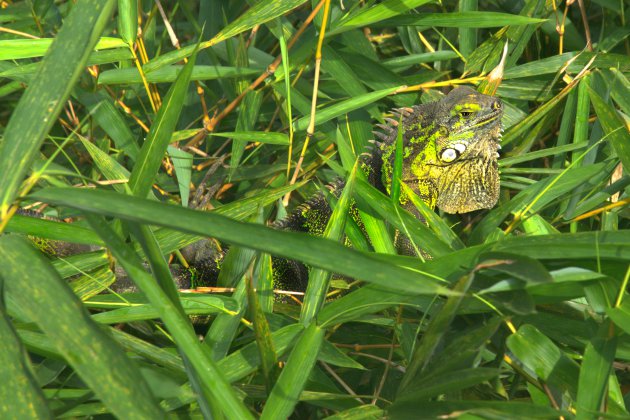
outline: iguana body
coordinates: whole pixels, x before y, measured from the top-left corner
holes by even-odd
[[[370,153],[363,155],[362,168],[371,184],[384,193],[389,193],[392,181],[398,125],[401,117],[403,129],[403,146],[402,181],[432,208],[436,207],[448,213],[462,213],[493,207],[498,199],[499,179],[497,162],[501,130],[502,104],[499,99],[479,93],[469,87],[458,87],[439,101],[397,110],[398,120],[389,119],[389,125],[379,125],[383,132],[374,133],[379,137]],[[322,234],[332,213],[324,194],[317,194],[284,219],[272,225],[278,229],[307,232],[316,235]],[[223,254],[214,241],[204,241],[182,250],[192,267],[198,267],[200,271],[216,276]],[[276,287],[293,290],[304,290],[308,279],[308,268],[297,262],[274,259],[274,276],[277,282]],[[402,207],[419,217],[421,217],[405,193],[401,193],[400,201]],[[343,181],[337,181],[329,186],[334,194],[340,193],[344,185]]]
[[[436,207],[448,213],[464,213],[492,207],[496,204],[499,192],[498,152],[500,148],[502,104],[497,98],[481,94],[468,87],[458,87],[439,101],[397,110],[397,118],[402,116],[403,136],[402,181],[432,208]],[[378,126],[384,131],[375,133],[379,139],[372,151],[363,158],[362,168],[371,184],[384,193],[390,193],[399,119],[388,119],[389,125]],[[323,194],[317,194],[287,217],[276,224],[276,228],[321,235],[331,214],[331,210]],[[280,271],[274,274],[279,287],[296,286],[300,289],[305,289],[308,273],[304,266],[296,262],[276,261]],[[419,217],[419,212],[403,192],[399,200],[402,207]],[[330,188],[335,196],[343,189],[344,181],[336,181]],[[398,245],[405,250],[411,249],[402,242]]]
[[[481,94],[468,87],[458,87],[439,101],[397,110],[397,115],[402,116],[403,134],[403,150],[402,181],[432,208],[436,207],[448,213],[464,213],[486,208],[492,208],[497,202],[499,190],[498,152],[500,148],[502,107],[501,101],[494,97]],[[388,119],[390,125],[378,125],[384,131],[375,133],[379,138],[370,154],[364,157],[362,167],[372,185],[385,193],[389,193],[394,163],[398,120]],[[323,196],[317,195],[285,219],[277,224],[278,228],[315,233],[322,231],[331,212]],[[408,197],[403,193],[400,198],[401,206],[417,215],[417,210],[410,202]],[[343,188],[343,182],[336,182],[331,189],[335,192]]]

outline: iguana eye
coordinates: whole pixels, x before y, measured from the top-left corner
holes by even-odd
[[[460,154],[461,153],[457,150],[452,148],[446,148],[448,149],[444,149],[441,153],[441,160],[444,162],[448,163],[452,162],[458,158]]]
[[[460,115],[465,118],[471,117],[474,113],[475,112],[471,111],[463,110],[464,111],[460,111]]]
[[[461,154],[465,152],[467,147],[465,144],[459,143],[455,143],[454,145],[453,143],[453,148],[459,152],[459,154]]]

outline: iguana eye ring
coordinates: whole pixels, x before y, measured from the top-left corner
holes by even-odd
[[[444,149],[441,153],[441,160],[446,163],[448,163],[452,162],[457,159],[460,155],[460,154],[459,150],[452,148],[446,148],[448,149]]]

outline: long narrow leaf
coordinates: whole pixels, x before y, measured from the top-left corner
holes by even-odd
[[[351,250],[339,244],[320,238],[310,237],[291,232],[281,232],[258,225],[241,223],[216,214],[200,212],[109,192],[58,188],[39,190],[33,197],[43,201],[122,218],[143,223],[161,225],[204,236],[212,236],[230,243],[305,262],[314,266],[379,284],[389,288],[417,293],[439,293],[448,291],[437,284],[434,279],[372,258],[365,254]],[[251,241],[254,236],[257,240]]]
[[[55,122],[74,84],[80,75],[89,55],[108,21],[114,5],[114,0],[85,0],[78,3],[72,10],[61,30],[52,44],[33,82],[28,87],[13,113],[4,133],[4,138],[0,145],[0,171],[3,175],[0,179],[0,221],[5,217],[9,206],[17,195],[20,184],[36,156],[45,137]]]
[[[76,297],[50,264],[23,238],[13,235],[6,235],[0,238],[0,254],[5,262],[0,268],[0,272],[8,297],[19,307],[21,312],[38,325],[51,339],[56,348],[74,368],[81,377],[114,414],[123,417],[150,418],[161,418],[163,414],[152,395],[138,368],[103,330],[91,319]],[[35,280],[39,286],[27,294],[23,293],[23,282],[28,279]]]
[[[161,163],[180,115],[183,105],[195,60],[194,54],[179,75],[176,81],[171,87],[159,110],[155,120],[140,151],[138,158],[129,178],[129,186],[135,195],[145,197],[149,192]]]

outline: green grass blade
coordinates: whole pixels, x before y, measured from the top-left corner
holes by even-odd
[[[150,304],[135,303],[131,306],[120,303],[120,308],[97,313],[92,316],[92,319],[99,323],[110,324],[125,323],[142,320],[159,319],[160,313]],[[187,315],[204,315],[225,313],[229,311],[225,305],[225,301],[216,297],[210,296],[201,296],[194,299],[183,297],[182,303],[184,311]],[[96,301],[92,300],[85,306],[92,307],[100,306],[110,308],[115,304],[107,305],[105,301],[95,306]],[[128,300],[128,294],[124,297]]]
[[[611,95],[616,103],[617,103],[626,115],[630,115],[630,81],[617,69],[613,68],[611,71],[615,79],[612,84]]]
[[[179,298],[177,288],[173,279],[168,265],[153,234],[148,226],[129,223],[128,228],[140,243],[150,265],[152,273],[157,281],[157,284],[168,298],[175,309],[179,311],[180,318],[187,319],[187,316]],[[197,400],[200,406],[202,413],[212,413],[213,410],[217,411],[214,415],[219,415],[218,410],[225,409],[216,399],[219,393],[227,394],[228,398],[231,397],[229,390],[222,390],[218,392],[207,383],[207,378],[203,374],[199,375],[195,369],[202,367],[206,367],[203,362],[196,361],[191,362],[184,350],[180,348],[180,353],[193,389],[198,396]],[[200,377],[203,377],[203,386],[200,381]],[[235,401],[229,402],[234,405]]]
[[[367,206],[375,211],[383,218],[389,222],[400,231],[409,235],[411,240],[421,249],[430,254],[437,257],[448,253],[453,250],[445,243],[444,239],[436,235],[432,231],[416,218],[409,213],[403,210],[398,206],[393,204],[390,199],[377,190],[365,181],[358,179],[356,188],[358,199],[364,201]]]
[[[309,327],[305,329],[290,355],[266,403],[260,419],[273,419],[288,418],[291,414],[296,404],[317,359],[320,347],[324,339],[325,330],[312,323]]]
[[[575,398],[578,383],[579,371],[578,365],[565,354],[545,335],[531,325],[526,324],[520,327],[516,333],[507,338],[507,346],[524,366],[536,373],[537,376],[551,387],[557,388],[563,392],[568,392],[572,398]]]
[[[248,132],[254,130],[254,127],[260,113],[263,97],[261,91],[247,92],[240,105],[239,111],[234,132]],[[240,164],[247,145],[247,141],[237,138],[233,138],[232,143],[230,160],[229,164],[230,168],[228,179],[232,180],[232,176]],[[246,81],[239,83],[241,89],[246,89],[247,83]]]
[[[327,303],[320,311],[317,318],[318,322],[322,327],[330,325],[334,325],[352,321],[360,318],[367,314],[375,313],[399,304],[405,304],[414,299],[411,294],[398,293],[383,289],[382,287],[373,285],[367,285],[342,297]]]
[[[246,275],[247,287],[247,296],[248,306],[252,314],[255,339],[259,350],[262,370],[265,378],[266,390],[270,393],[276,381],[279,368],[278,363],[278,359],[271,334],[271,330],[266,315],[263,311],[258,298],[258,294],[253,285],[252,273],[251,272]]]
[[[88,314],[66,284],[47,261],[23,238],[13,235],[6,235],[0,238],[0,254],[5,262],[0,269],[8,299],[12,301],[19,307],[21,312],[38,325],[48,336],[58,350],[87,384],[115,415],[130,418],[161,418],[163,414],[154,400],[136,365],[126,356],[122,350],[97,324],[90,320]],[[27,278],[37,282],[39,286],[28,294],[23,293],[23,282]],[[99,349],[96,357],[93,349]],[[49,316],[54,312],[55,317]]]
[[[322,54],[326,59],[322,60],[321,66],[323,71],[328,74],[339,84],[340,89],[344,91],[348,96],[353,97],[359,96],[368,93],[367,89],[362,83],[359,77],[355,74],[353,70],[343,59],[343,55],[336,52],[335,49],[324,46]],[[376,105],[373,104],[365,108],[373,119],[381,119],[381,116]]]
[[[127,227],[140,244],[145,255],[150,265],[152,274],[154,275],[157,284],[170,300],[173,306],[179,311],[182,318],[185,318],[184,310],[181,304],[176,286],[174,282],[163,252],[160,248],[152,231],[146,226],[128,222]]]
[[[289,145],[289,139],[287,135],[282,133],[247,131],[238,131],[240,132],[212,133],[213,136],[217,136],[250,142],[256,142],[281,145]]]
[[[341,22],[339,27],[331,31],[332,34],[357,27],[366,26],[396,16],[414,8],[430,2],[430,0],[408,0],[404,1],[396,0],[387,0],[382,3],[362,8],[355,14]]]
[[[537,24],[545,22],[547,20],[496,12],[472,12],[437,13],[433,14],[429,13],[425,14],[415,14],[403,15],[389,19],[381,23],[381,25],[388,26],[426,26],[445,27],[468,28],[483,28],[498,27],[512,25],[520,25]]]
[[[398,394],[400,396],[406,395],[410,386],[425,369],[431,361],[434,356],[436,350],[443,340],[473,280],[475,274],[471,273],[463,276],[455,285],[453,289],[458,295],[449,297],[437,313],[433,318],[415,351],[403,378],[400,383]]]
[[[43,419],[49,419],[53,418],[42,391],[33,374],[31,363],[27,356],[21,340],[18,336],[10,320],[3,308],[0,308],[0,336],[4,340],[0,348],[0,380],[3,385],[0,389],[0,417],[18,419],[22,418]]]
[[[25,58],[31,58],[44,56],[48,53],[51,46],[56,39],[59,39],[59,34],[55,39],[51,38],[27,39],[22,39],[0,40],[0,60],[15,60]],[[94,40],[96,41],[89,50],[91,52],[92,48],[96,50],[113,49],[127,46],[120,38],[106,37]],[[101,7],[92,11],[95,13],[112,6],[104,5]],[[80,12],[84,17],[88,17],[85,11]],[[93,35],[98,37],[101,33]],[[85,28],[84,32],[89,28]],[[68,24],[68,19],[65,23]]]
[[[98,124],[112,139],[117,148],[123,150],[132,160],[136,160],[140,150],[135,137],[121,113],[116,109],[113,100],[109,97],[101,93],[94,93],[81,92],[77,95],[80,102],[87,106],[91,114]]]
[[[400,89],[400,85],[395,87],[379,90],[355,97],[346,100],[319,110],[316,112],[316,125],[322,124],[335,118],[343,115],[357,109],[373,103],[385,97],[393,94]],[[309,124],[310,116],[308,115],[297,120],[294,125],[295,130],[305,130]]]
[[[264,0],[257,3],[238,18],[225,27],[210,40],[200,44],[199,48],[204,49],[219,43],[238,34],[283,15],[304,3],[307,0]],[[152,72],[166,65],[180,61],[192,54],[194,50],[194,46],[190,46],[169,52],[149,62],[144,66],[144,70],[148,73]]]
[[[167,149],[173,163],[177,180],[182,206],[188,207],[190,192],[190,188],[192,173],[193,155],[176,147],[168,145]]]
[[[114,5],[114,0],[85,0],[77,4],[69,15],[43,61],[36,76],[19,101],[4,132],[4,138],[0,145],[0,171],[4,174],[0,179],[0,220],[5,218],[7,210],[17,195],[20,184],[38,153],[45,136],[50,130],[70,93],[71,89],[83,70],[88,57],[108,21]]]
[[[590,341],[585,350],[579,376],[576,406],[577,412],[576,419],[590,419],[597,415],[596,413],[600,412],[607,393],[607,387],[617,348],[617,339],[615,330],[613,324],[609,321],[601,323],[597,335]]]
[[[126,42],[132,49],[136,40],[138,25],[138,7],[137,0],[118,0],[118,30],[120,35],[124,42]]]
[[[247,309],[247,292],[245,279],[242,277],[236,285],[236,290],[232,293],[232,298],[238,306],[235,314],[220,314],[212,323],[204,339],[204,345],[208,346],[211,355],[214,361],[224,358],[228,353],[243,318]]]
[[[277,231],[263,226],[238,222],[217,214],[205,213],[109,192],[61,188],[48,188],[31,195],[39,200],[106,215],[118,217],[137,222],[170,227],[186,232],[213,237],[237,245],[304,262],[314,266],[355,278],[383,285],[388,288],[417,293],[449,293],[432,278],[399,267],[324,239],[292,232]],[[254,242],[250,241],[253,237],[258,239]]]
[[[194,368],[196,374],[213,397],[213,401],[227,417],[238,419],[246,419],[251,418],[251,414],[238,399],[234,392],[211,359],[209,353],[198,340],[188,319],[184,316],[180,305],[175,305],[167,293],[156,284],[155,280],[144,268],[141,261],[134,252],[109,226],[104,219],[91,214],[85,214],[92,227],[101,237],[108,246],[114,256],[159,313],[169,332],[180,349],[186,356]]]
[[[436,51],[428,53],[412,54],[404,56],[391,58],[392,59],[383,60],[383,64],[388,67],[394,69],[411,65],[428,63],[448,60],[457,58],[459,56],[454,52],[445,50],[443,51]]]
[[[409,388],[402,397],[398,398],[397,402],[415,401],[420,405],[424,401],[432,397],[438,397],[444,394],[457,392],[483,382],[490,381],[499,376],[499,370],[495,368],[488,368],[478,367],[468,369],[454,370],[424,379],[411,384]]]
[[[129,191],[127,184],[130,174],[128,170],[111,156],[96,146],[86,139],[80,138],[81,141],[90,155],[95,165],[106,179],[110,181],[119,181],[116,183],[112,184],[113,188],[119,192],[124,193],[128,193]]]
[[[307,289],[304,298],[302,309],[300,315],[300,320],[305,326],[309,324],[317,314],[324,302],[328,291],[329,283],[332,273],[324,270],[315,268],[310,270]],[[357,163],[350,175],[328,222],[322,237],[338,242],[342,240],[345,226],[354,186],[354,181],[357,173],[358,163]],[[310,211],[319,211],[317,208]]]
[[[459,27],[459,51],[464,57],[468,57],[475,49],[477,45],[477,31],[473,28]],[[469,12],[478,10],[478,0],[458,0],[458,8],[459,12]]]
[[[403,140],[404,132],[403,119],[401,114],[397,128],[397,133],[395,141],[395,148],[394,163],[391,176],[390,196],[393,203],[399,204],[401,195],[401,181],[403,169]]]
[[[626,299],[622,301],[621,305],[607,310],[607,314],[615,324],[618,327],[630,335],[630,302],[627,295],[624,295]]]
[[[16,215],[9,222],[7,226],[7,232],[21,233],[45,239],[70,242],[70,243],[90,245],[102,245],[100,238],[89,229],[75,224],[65,223],[28,216]]]
[[[261,363],[260,353],[256,343],[250,343],[217,362],[219,369],[223,372],[225,372],[226,378],[229,382],[234,382],[241,379],[254,372]],[[273,343],[278,356],[282,356],[287,350],[291,348],[295,340],[304,329],[302,324],[291,324],[273,332],[272,337]]]
[[[146,139],[142,147],[129,179],[129,186],[135,195],[145,197],[149,194],[153,183],[179,118],[187,92],[191,74],[196,59],[194,54],[179,75],[166,96],[151,127]]]
[[[516,419],[522,420],[541,419],[555,419],[561,416],[566,418],[571,415],[566,411],[561,411],[550,407],[529,402],[465,399],[458,400],[422,402],[422,412],[424,417],[433,419],[446,417],[461,416],[462,412],[475,412],[474,417],[481,418]],[[388,412],[390,420],[402,420],[413,418],[417,415],[419,405],[417,401],[412,400],[393,405]]]
[[[588,92],[598,117],[604,129],[606,136],[616,152],[618,157],[621,161],[626,171],[630,171],[630,134],[624,121],[619,116],[616,110],[606,103],[603,100],[595,91],[589,88]]]
[[[625,249],[630,243],[630,230],[620,230],[613,232],[583,232],[571,234],[533,236],[511,237],[496,243],[494,249],[538,259],[553,259],[608,258],[621,258],[625,259],[630,257],[630,249]]]
[[[256,25],[260,25],[285,14],[304,3],[305,0],[264,0],[257,3],[237,19],[221,30],[213,39],[213,43],[218,43],[250,29]]]
[[[431,230],[451,246],[454,250],[464,248],[464,243],[443,219],[441,218],[423,201],[417,195],[406,183],[402,183],[401,185],[405,194],[417,209],[424,220]]]
[[[195,65],[189,80],[198,81],[231,78],[245,78],[258,75],[263,70],[256,68],[247,68],[216,66]],[[139,72],[136,68],[124,68],[120,69],[107,70],[99,75],[98,82],[101,85],[132,84],[142,84],[142,78]],[[146,74],[146,80],[151,83],[170,83],[175,81],[183,69],[183,66],[177,65],[164,67]]]
[[[327,420],[374,420],[384,418],[385,412],[380,408],[374,405],[362,405],[362,406],[351,408],[340,412],[334,415],[324,418]]]
[[[531,129],[538,122],[549,114],[554,108],[560,104],[562,100],[570,91],[570,89],[565,88],[550,100],[539,107],[525,118],[509,128],[504,135],[502,141],[503,145],[511,143]]]

